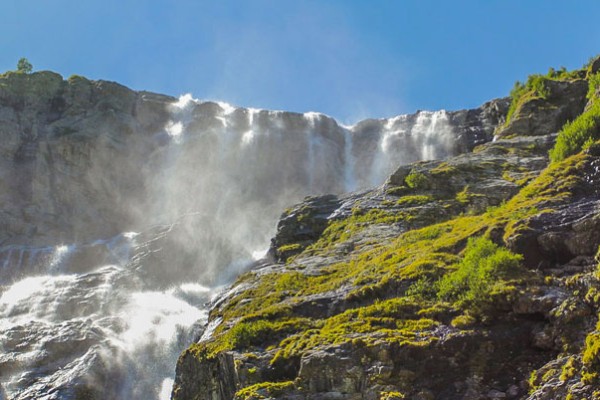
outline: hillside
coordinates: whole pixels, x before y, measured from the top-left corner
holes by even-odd
[[[577,71],[551,71],[546,75],[532,75],[526,83],[515,86],[507,114],[497,123],[495,140],[476,146],[472,151],[440,161],[423,161],[399,167],[382,186],[360,193],[311,197],[283,212],[267,258],[241,276],[212,303],[206,333],[179,357],[173,399],[462,399],[600,399],[600,332],[597,328],[600,299],[597,251],[600,244],[599,191],[600,138],[599,59]]]

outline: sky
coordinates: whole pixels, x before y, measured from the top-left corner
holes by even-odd
[[[96,0],[0,0],[0,71],[14,70],[19,58],[26,57],[36,70],[52,70],[66,77],[73,74],[118,82],[136,90],[145,90],[177,96],[188,93],[199,99],[224,101],[239,106],[303,112],[322,112],[348,124],[361,119],[386,117],[423,110],[474,108],[491,99],[508,95],[515,81],[526,79],[530,73],[545,73],[549,67],[579,68],[600,51],[600,0],[455,0],[451,1],[413,0]]]

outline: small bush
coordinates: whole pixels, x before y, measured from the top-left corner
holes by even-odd
[[[588,79],[589,84],[587,96],[587,99],[592,100],[596,99],[595,98],[596,93],[600,87],[600,73],[595,73],[597,74],[592,74]]]
[[[552,162],[560,161],[587,148],[600,138],[600,100],[593,102],[592,106],[585,112],[571,122],[566,123],[560,131],[554,148],[550,151],[549,155]]]
[[[522,257],[496,245],[485,237],[469,238],[462,261],[458,263],[456,270],[442,278],[437,285],[438,297],[443,300],[456,301],[473,305],[477,305],[487,301],[493,288],[498,281],[507,279],[513,275],[518,268]]]
[[[20,72],[28,74],[32,72],[32,68],[33,68],[32,64],[25,58],[20,58],[17,64],[17,72]]]
[[[405,182],[408,187],[412,189],[422,189],[427,188],[429,183],[429,179],[422,173],[414,171],[411,171],[405,179]]]
[[[267,398],[271,398],[284,395],[286,392],[294,390],[295,386],[294,382],[290,381],[284,382],[261,382],[244,388],[236,392],[234,399],[237,400],[263,399]]]
[[[529,76],[527,82],[524,84],[519,81],[515,82],[513,88],[510,93],[511,103],[507,114],[506,121],[508,123],[516,111],[526,98],[541,98],[546,99],[550,94],[545,82],[550,78],[539,74],[534,74]]]
[[[431,202],[435,199],[431,196],[425,195],[407,195],[409,196],[404,196],[397,200],[396,203],[397,206],[406,207],[410,207],[423,205]]]

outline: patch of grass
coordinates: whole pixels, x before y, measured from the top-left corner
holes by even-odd
[[[546,85],[546,81],[550,78],[539,74],[534,74],[529,76],[525,83],[518,81],[515,83],[510,93],[511,102],[506,119],[506,123],[508,123],[521,105],[527,101],[536,98],[540,98],[545,99],[549,95],[549,91]]]
[[[405,182],[408,187],[412,189],[425,189],[429,187],[429,178],[424,174],[420,172],[416,171],[412,171],[405,177]]]
[[[440,323],[428,318],[419,318],[417,314],[422,305],[412,300],[405,298],[397,298],[375,303],[369,306],[351,309],[327,319],[321,328],[308,330],[289,337],[281,342],[280,349],[272,361],[272,364],[300,355],[306,350],[321,346],[334,345],[351,342],[359,336],[362,344],[368,346],[383,342],[404,346],[421,346],[429,344],[436,339],[430,336],[422,335],[424,331],[433,331]]]
[[[565,124],[558,135],[556,143],[549,153],[551,161],[555,162],[563,160],[567,157],[577,153],[591,146],[596,140],[600,139],[600,100],[594,100],[591,107],[574,120]]]
[[[593,101],[597,99],[597,94],[600,88],[600,73],[595,73],[597,74],[591,74],[588,78],[589,85],[588,88],[587,99]]]
[[[596,331],[587,335],[585,342],[585,347],[582,356],[583,369],[582,380],[585,384],[598,383],[600,368],[600,333]]]
[[[263,382],[252,385],[242,389],[235,393],[234,400],[255,400],[272,398],[281,396],[295,389],[295,383],[292,381],[287,381],[283,382]]]
[[[285,337],[295,333],[314,327],[313,323],[310,319],[304,318],[294,318],[278,321],[258,320],[238,322],[221,335],[218,341],[192,344],[189,349],[196,357],[203,358],[213,358],[220,352],[232,350],[246,350],[253,347],[265,348],[270,344],[275,344]]]
[[[437,284],[437,294],[439,298],[448,301],[455,301],[468,304],[472,307],[477,307],[491,298],[490,294],[493,288],[507,280],[517,275],[522,256],[512,253],[508,249],[502,248],[484,237],[469,238],[462,261],[457,264],[454,271],[444,276]]]
[[[563,365],[559,379],[564,382],[570,379],[576,375],[577,371],[575,367],[575,361],[574,357],[570,357],[564,365]]]
[[[396,205],[402,207],[409,207],[422,205],[434,201],[433,196],[427,195],[409,195],[402,197],[396,201]]]
[[[547,84],[548,81],[567,81],[580,78],[585,74],[585,70],[578,70],[568,71],[562,66],[558,71],[551,67],[546,75],[536,74],[529,75],[527,81],[524,83],[516,81],[510,93],[511,103],[507,115],[505,125],[509,123],[511,119],[519,108],[526,102],[535,99],[547,99],[551,94]]]
[[[285,252],[296,251],[302,248],[302,245],[298,243],[291,243],[293,244],[288,244],[281,246],[277,249],[279,253],[280,252]]]

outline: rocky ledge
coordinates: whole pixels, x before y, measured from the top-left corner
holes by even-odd
[[[207,332],[179,358],[173,399],[490,399],[600,399],[600,334],[597,328],[600,294],[597,252],[600,241],[600,185],[600,117],[597,82],[600,62],[596,60],[581,70],[533,76],[514,93],[506,122],[498,120],[497,140],[474,147],[473,151],[447,160],[422,162],[400,167],[383,186],[359,194],[311,197],[283,213],[268,257],[242,276],[212,304]]]

